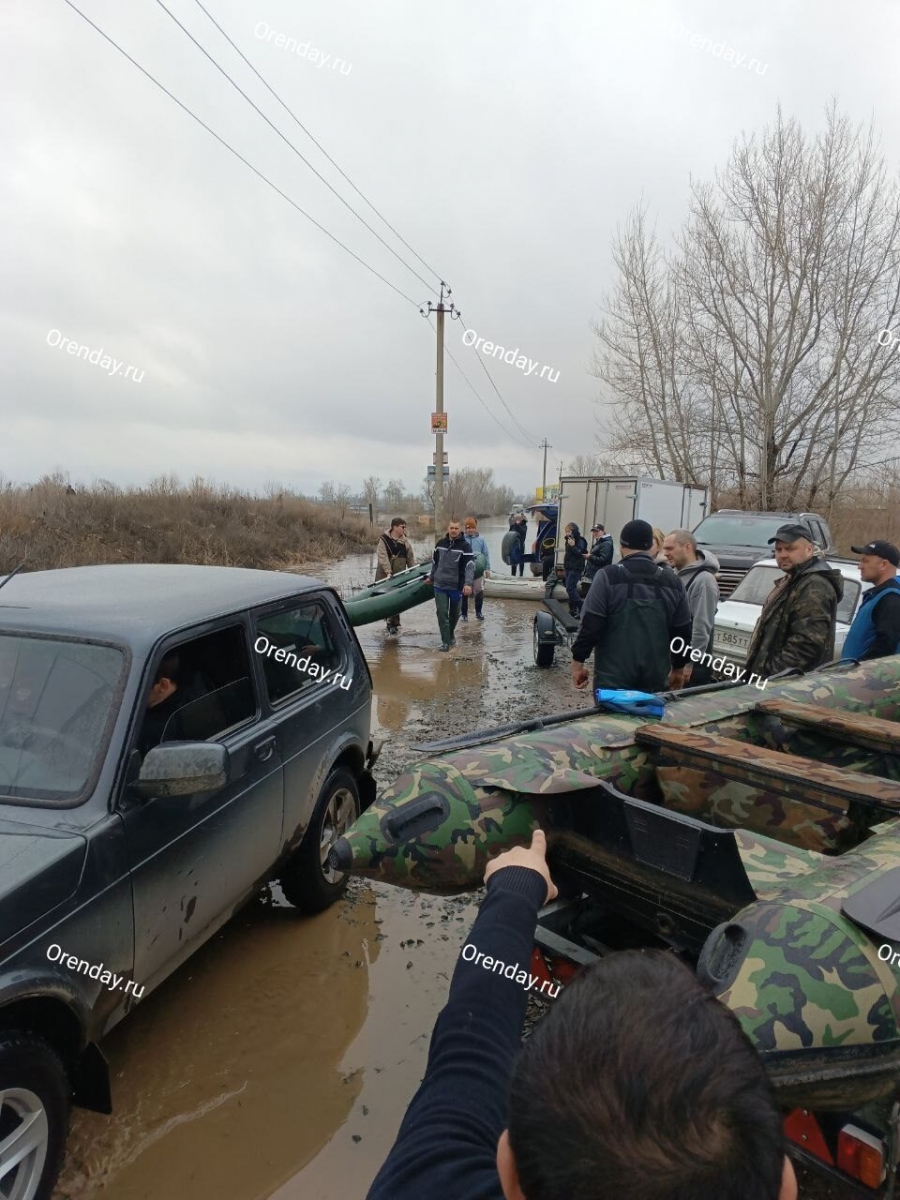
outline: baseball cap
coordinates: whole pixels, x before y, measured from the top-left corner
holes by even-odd
[[[900,550],[890,542],[883,540],[874,540],[861,547],[851,546],[852,553],[863,555],[871,555],[882,558],[888,561],[895,567],[900,566]]]
[[[605,527],[601,524],[596,524],[591,527],[590,533],[591,532],[601,531],[605,532]]]
[[[780,526],[777,530],[774,536],[768,539],[769,544],[779,541],[786,543],[793,543],[802,537],[811,542],[815,541],[809,529],[805,525],[798,523],[790,523]]]
[[[653,530],[651,525],[645,521],[637,519],[628,522],[623,526],[620,536],[620,545],[628,549],[639,550],[650,550],[653,540]]]

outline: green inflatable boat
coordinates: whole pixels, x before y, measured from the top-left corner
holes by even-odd
[[[386,619],[432,599],[434,594],[431,585],[424,582],[431,566],[429,561],[385,579],[351,596],[343,602],[351,623],[355,627]],[[480,577],[485,569],[485,557],[479,554],[476,558],[475,577]]]
[[[763,698],[756,686],[726,685],[670,695],[662,720],[589,710],[536,722],[531,730],[486,731],[447,745],[400,776],[358,820],[332,852],[332,866],[405,887],[447,893],[478,888],[490,856],[528,840],[536,822],[547,831],[551,872],[570,901],[560,939],[606,951],[635,946],[668,948],[691,964],[713,993],[733,1010],[760,1052],[785,1103],[834,1112],[895,1098],[900,1080],[900,668],[900,657],[835,665],[809,675],[770,681]]]

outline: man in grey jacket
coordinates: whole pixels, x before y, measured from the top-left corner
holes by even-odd
[[[441,650],[448,651],[455,643],[454,631],[460,617],[462,596],[471,596],[474,582],[475,556],[467,539],[463,536],[460,522],[454,518],[448,525],[447,535],[438,542],[433,553],[431,569],[424,582],[433,584],[438,620],[442,639]]]
[[[691,648],[706,656],[712,653],[714,634],[714,621],[719,599],[719,588],[716,577],[719,566],[717,558],[708,550],[700,550],[693,534],[685,529],[676,529],[665,538],[663,552],[669,565],[676,571],[685,588],[692,619]],[[695,662],[688,661],[680,673],[674,671],[670,677],[670,687],[700,686],[712,682],[712,673],[707,660]]]

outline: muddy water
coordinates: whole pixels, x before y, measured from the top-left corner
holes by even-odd
[[[361,1200],[392,1142],[407,1104],[422,1075],[433,1021],[445,1001],[449,975],[476,912],[472,898],[449,900],[418,896],[387,887],[354,882],[345,901],[313,919],[298,918],[276,888],[241,914],[134,1011],[103,1044],[111,1066],[115,1113],[111,1118],[75,1111],[66,1165],[55,1197],[126,1200],[265,1200]],[[403,613],[401,636],[388,639],[379,624],[356,630],[374,679],[373,730],[386,742],[375,773],[386,784],[414,758],[411,743],[586,704],[569,682],[567,655],[548,671],[533,667],[531,630],[534,602],[487,599],[484,620],[459,625],[455,650],[439,654],[436,616],[430,603]],[[353,556],[316,572],[347,593],[374,578],[374,554]],[[484,526],[496,571],[506,572],[499,551],[506,520]],[[428,548],[417,542],[420,560]]]

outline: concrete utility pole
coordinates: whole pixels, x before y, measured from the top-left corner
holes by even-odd
[[[547,441],[546,437],[545,437],[539,448],[543,448],[544,453],[543,458],[542,492],[542,499],[546,499],[546,485],[547,463],[547,450],[552,447]]]
[[[439,538],[443,532],[444,520],[443,508],[444,494],[444,426],[443,417],[444,411],[443,388],[444,328],[444,315],[449,312],[451,316],[459,315],[453,304],[444,305],[445,290],[448,297],[452,294],[451,290],[442,280],[439,304],[435,306],[428,302],[427,312],[423,309],[423,315],[437,314],[436,398],[435,409],[437,424],[433,426],[435,434],[435,489],[434,493],[435,531]]]

